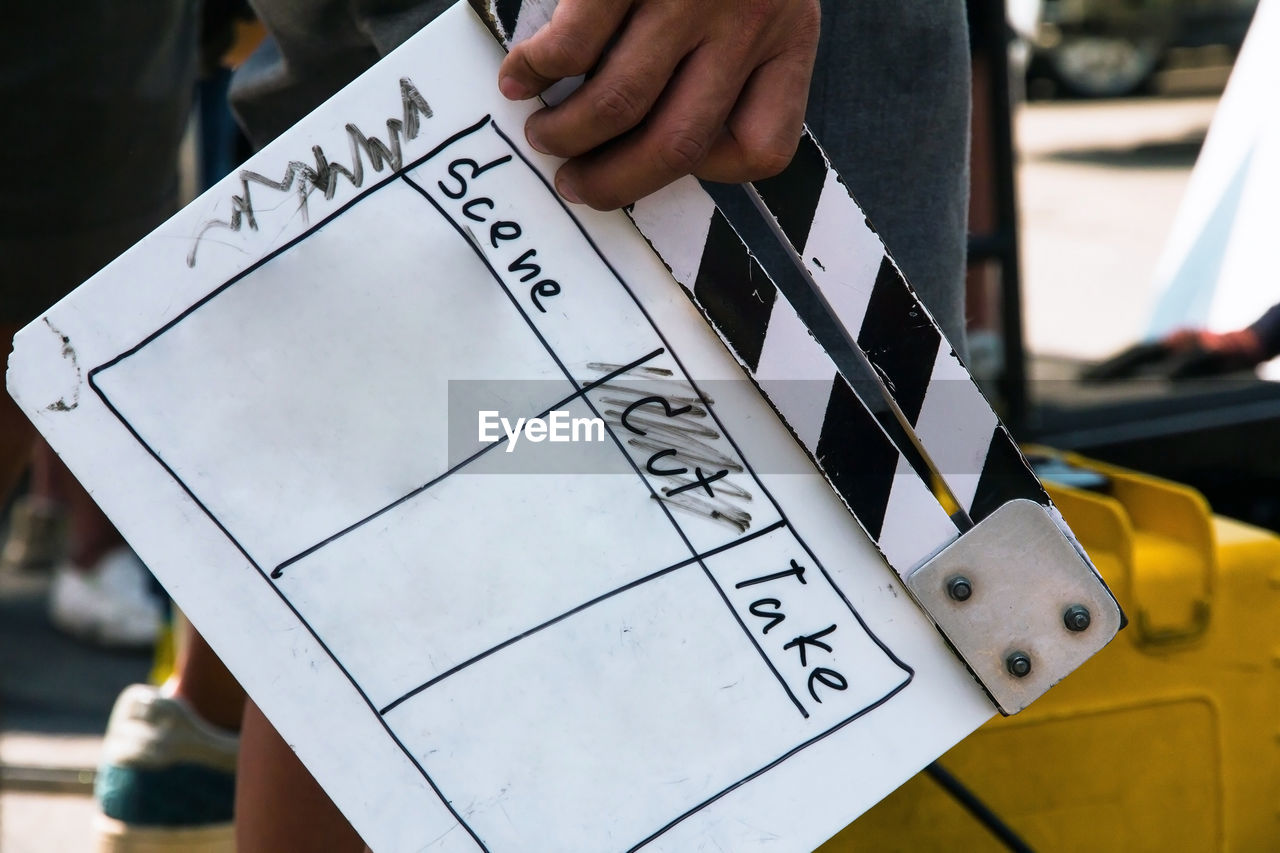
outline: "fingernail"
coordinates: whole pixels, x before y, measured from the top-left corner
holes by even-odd
[[[572,204],[582,204],[581,198],[574,189],[571,183],[567,180],[561,177],[557,177],[556,182],[556,187],[558,192],[565,200]]]
[[[531,147],[543,154],[549,154],[547,147],[537,138],[536,130],[527,124],[525,130],[526,139]]]
[[[503,96],[510,100],[524,100],[530,97],[531,93],[527,87],[513,76],[505,75],[499,78],[498,84],[499,89]]]

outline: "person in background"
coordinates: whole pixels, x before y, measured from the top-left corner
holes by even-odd
[[[94,791],[98,810],[95,820],[99,853],[234,853],[233,813],[241,720],[245,702],[245,692],[198,632],[178,612],[174,629],[176,653],[172,672],[162,685],[136,684],[125,689],[116,700],[107,727]],[[230,114],[225,95],[231,72],[261,42],[263,30],[244,0],[203,0],[199,28],[199,73],[197,108],[199,190],[207,189],[235,168],[245,158],[247,145]]]
[[[1084,371],[1083,378],[1089,381],[1103,381],[1140,376],[1178,380],[1197,378],[1247,371],[1280,355],[1280,304],[1276,304],[1247,327],[1225,332],[1213,332],[1202,329],[1180,329],[1155,341],[1140,343]]]
[[[164,597],[150,580],[149,574],[100,509],[42,439],[34,439],[27,494],[14,501],[8,537],[0,551],[0,569],[8,571],[53,570],[48,610],[51,623],[64,633],[107,648],[146,649],[153,645],[164,621]],[[228,172],[247,155],[246,145],[225,103],[231,63],[238,63],[260,41],[261,31],[244,0],[188,0],[199,6],[198,116],[197,165],[201,190]],[[127,125],[115,116],[102,118],[103,135],[126,132]],[[88,244],[81,251],[105,264],[113,256]],[[176,186],[165,186],[172,195],[160,209],[166,216],[177,207]],[[62,285],[47,291],[47,308],[68,288]],[[176,93],[183,77],[173,79],[173,98],[188,103],[189,97]],[[153,150],[176,143],[171,134],[154,142]],[[129,153],[132,158],[144,158],[149,152],[141,146]],[[160,168],[153,179],[172,182],[173,178]],[[38,82],[34,91],[54,84],[52,77]],[[161,42],[160,49],[174,51],[174,47]]]
[[[81,0],[71,10],[60,4],[18,4],[6,9],[5,26],[0,29],[0,109],[17,120],[0,138],[0,155],[7,168],[0,190],[0,253],[6,268],[0,279],[0,336],[6,361],[14,333],[168,218],[179,205],[179,156],[196,80],[199,0],[154,0],[146,3]],[[161,689],[135,684],[118,699],[104,745],[104,762],[97,778],[99,850],[112,853],[230,850],[234,775],[244,694],[207,645],[194,635],[182,648],[175,678]],[[155,642],[164,606],[148,573],[103,514],[46,445],[37,448],[34,428],[7,394],[0,394],[0,504],[4,503],[31,462],[35,505],[29,503],[3,561],[10,567],[52,562],[50,617],[63,630],[104,646],[145,647]],[[54,502],[70,508],[70,548],[60,553]]]
[[[6,267],[0,279],[0,354],[7,358],[15,332],[171,215],[178,205],[178,152],[188,116],[194,72],[195,0],[130,4],[85,0],[71,14],[59,4],[19,4],[7,9],[0,35],[0,105],[14,121],[0,137],[0,161],[6,164],[0,191],[0,254]],[[152,588],[150,576],[105,517],[46,450],[35,478],[48,494],[18,518],[19,532],[48,525],[50,502],[60,498],[73,506],[79,516],[67,560],[59,560],[51,590],[50,615],[55,624],[78,636],[113,646],[145,646],[154,641],[164,607]],[[36,432],[7,394],[0,395],[0,501],[7,499],[32,457]],[[29,557],[9,551],[9,563]],[[45,560],[62,556],[46,550]]]
[[[963,277],[968,179],[969,61],[964,0],[911,3],[889,0],[562,0],[550,24],[513,51],[502,66],[496,85],[509,99],[533,98],[558,79],[593,72],[581,90],[557,107],[538,111],[525,128],[531,146],[567,159],[555,182],[565,200],[604,209],[621,207],[689,173],[713,181],[738,182],[765,177],[782,170],[794,151],[806,118],[910,280],[956,346],[963,347]],[[452,4],[442,0],[252,0],[272,37],[246,62],[234,79],[230,97],[247,135],[258,146],[266,144]],[[243,717],[236,808],[236,838],[240,853],[291,851],[361,851],[363,843],[256,706],[249,701]]]

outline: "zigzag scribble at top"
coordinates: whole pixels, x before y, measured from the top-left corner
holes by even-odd
[[[246,225],[252,230],[258,229],[250,186],[256,184],[281,193],[295,192],[298,197],[298,209],[306,220],[308,213],[308,198],[314,190],[323,191],[325,200],[332,200],[337,192],[339,176],[343,176],[358,190],[364,183],[366,157],[373,172],[380,173],[388,166],[392,174],[403,168],[402,137],[406,143],[416,138],[420,129],[420,117],[433,118],[433,113],[428,103],[408,77],[399,80],[402,103],[402,118],[387,118],[387,142],[366,135],[357,125],[348,122],[345,126],[349,139],[352,166],[349,168],[337,162],[330,162],[319,144],[312,147],[314,166],[301,161],[290,161],[279,182],[246,168],[238,173],[242,192],[231,196],[231,213],[228,219],[212,219],[204,222],[195,237],[187,257],[187,267],[194,267],[201,242],[210,230],[224,228],[237,233]]]

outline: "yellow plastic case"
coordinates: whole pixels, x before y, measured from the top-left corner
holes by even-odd
[[[1052,497],[1124,608],[1131,622],[1108,647],[1017,717],[994,719],[939,760],[1036,851],[1280,851],[1280,536],[1212,514],[1203,497],[1193,489],[1073,455],[1032,448],[1027,452],[1097,474],[1102,486],[1087,490],[1048,483]],[[994,851],[1007,849],[927,776],[920,774],[821,848],[821,853],[861,851]]]

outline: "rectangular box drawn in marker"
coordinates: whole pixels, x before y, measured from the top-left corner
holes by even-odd
[[[551,827],[559,850],[638,849],[733,789],[886,702],[910,683],[911,669],[874,637],[784,515],[629,288],[539,174],[486,118],[231,281],[128,352],[90,372],[91,383],[105,403],[285,598],[483,851],[519,851]],[[447,457],[446,385],[478,376],[536,390],[536,399],[504,400],[501,408],[527,418],[560,409],[605,420],[613,452],[602,474],[580,478],[503,472],[550,445],[525,442],[507,455],[496,440],[460,462]],[[684,463],[654,425],[684,416],[714,427],[701,450],[706,467]],[[377,251],[389,272],[376,282],[364,280],[360,256]],[[720,512],[715,500],[746,492],[751,512]],[[138,403],[159,388],[174,389],[163,412]],[[366,581],[336,600],[333,581],[355,573]],[[677,391],[649,394],[643,381],[658,376]],[[273,513],[250,512],[264,494],[272,495]],[[697,685],[672,696],[670,683]]]

